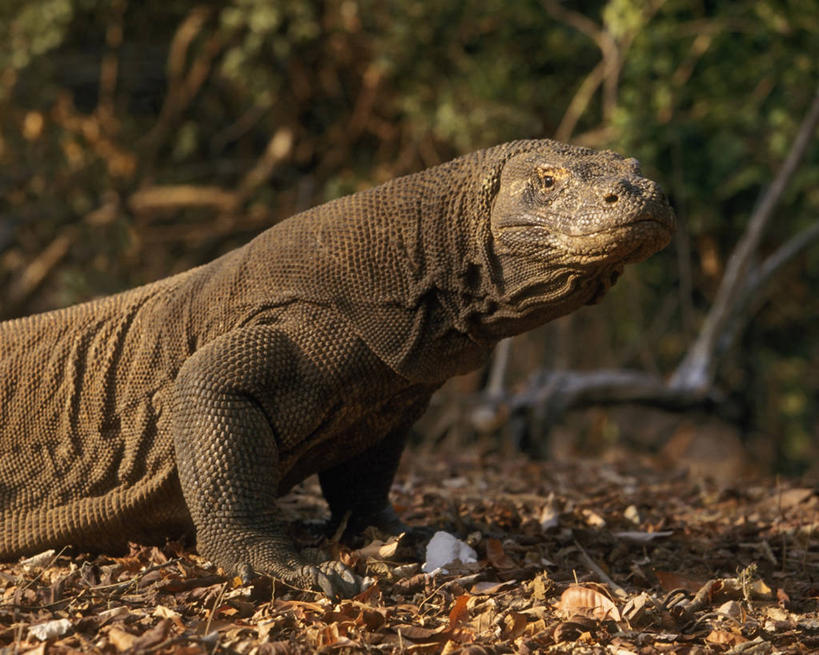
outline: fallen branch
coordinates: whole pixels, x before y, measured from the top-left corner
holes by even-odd
[[[517,394],[510,399],[510,408],[517,409],[547,402],[557,408],[565,409],[588,404],[610,404],[637,403],[672,409],[682,409],[701,404],[712,397],[699,390],[678,390],[671,388],[658,376],[632,369],[601,369],[588,371],[565,371],[543,372],[535,375],[524,392]]]

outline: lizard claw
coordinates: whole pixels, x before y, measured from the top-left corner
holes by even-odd
[[[249,562],[244,562],[236,565],[235,569],[235,573],[241,580],[243,585],[247,585],[257,576]]]
[[[287,583],[302,587],[312,588],[321,591],[333,600],[341,598],[349,598],[361,592],[364,588],[363,579],[342,563],[335,560],[318,561],[319,550],[313,554],[316,559],[308,560],[316,562],[285,572],[267,572],[270,577],[278,578]],[[241,579],[243,584],[250,584],[259,574],[249,562],[243,562],[235,565],[231,571]]]
[[[363,579],[340,562],[332,560],[323,562],[317,565],[306,565],[302,570],[307,577],[312,580],[313,586],[320,590],[332,599],[352,597],[363,590]]]

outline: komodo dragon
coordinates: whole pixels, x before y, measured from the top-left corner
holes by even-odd
[[[670,242],[674,217],[660,186],[642,176],[636,160],[543,139],[499,145],[325,204],[285,220],[213,262],[139,288],[64,309],[0,323],[0,561],[67,543],[97,551],[124,547],[128,540],[149,540],[195,532],[199,553],[225,569],[245,576],[261,571],[297,585],[350,595],[359,583],[339,562],[317,562],[296,551],[277,513],[275,499],[312,473],[317,473],[334,521],[348,515],[352,526],[376,525],[397,531],[402,525],[389,504],[388,494],[409,427],[423,412],[432,393],[449,377],[480,367],[498,340],[530,329],[601,298],[627,263],[641,261]]]

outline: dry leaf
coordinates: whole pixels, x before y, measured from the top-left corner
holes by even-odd
[[[592,616],[601,620],[611,619],[619,622],[621,618],[619,611],[610,598],[596,589],[580,585],[572,585],[563,592],[559,601],[555,604],[556,608],[570,614],[580,611],[590,611]]]
[[[524,614],[512,611],[507,614],[504,618],[503,627],[503,636],[505,639],[514,640],[524,632],[528,623],[528,617]]]
[[[757,600],[769,600],[775,597],[774,591],[761,579],[754,579],[749,583],[748,587],[752,599]]]
[[[126,606],[120,606],[99,612],[97,616],[101,625],[115,618],[119,618],[127,616],[130,612],[130,611]]]
[[[136,636],[117,627],[112,627],[108,632],[108,639],[118,651],[123,651],[131,649],[137,640]]]
[[[542,531],[546,532],[559,526],[560,506],[552,493],[549,497],[546,504],[542,509],[538,520]]]
[[[776,510],[780,509],[784,510],[792,508],[806,501],[815,495],[815,490],[812,488],[794,488],[782,491],[778,491],[770,496],[766,504],[771,508]]]
[[[48,565],[54,557],[56,551],[52,548],[25,559],[21,560],[20,564],[26,571],[34,568],[39,568]]]
[[[46,649],[48,645],[48,642],[44,641],[34,648],[23,651],[21,655],[46,655]]]
[[[490,609],[487,609],[476,616],[470,621],[470,626],[474,633],[478,635],[491,630],[493,626],[493,620],[497,615],[497,611],[494,607]]]
[[[589,509],[583,509],[581,512],[587,525],[596,528],[600,528],[605,527],[606,523],[605,519],[599,514]]]
[[[623,515],[627,520],[636,525],[638,525],[642,522],[642,518],[639,509],[635,504],[630,505],[624,510]]]
[[[666,592],[676,589],[681,588],[693,593],[698,592],[705,583],[700,579],[696,579],[673,572],[658,570],[653,571],[663,590]]]
[[[747,639],[740,634],[730,631],[717,629],[712,631],[705,639],[708,643],[733,646],[748,641]]]
[[[133,645],[134,650],[144,650],[149,649],[165,641],[170,631],[172,621],[166,618],[161,620],[154,626],[146,631],[136,639]]]
[[[517,564],[506,554],[501,541],[495,538],[488,538],[486,544],[486,552],[489,563],[497,569],[509,569],[517,567]]]
[[[771,532],[770,516],[808,542],[810,526],[819,525],[812,515],[793,517],[761,508],[774,492],[704,496],[684,478],[662,476],[660,486],[634,481],[635,489],[623,496],[617,485],[606,492],[606,504],[593,507],[602,516],[625,516],[627,503],[654,508],[619,536],[615,560],[609,541],[591,536],[584,543],[592,560],[616,562],[610,576],[621,582],[629,580],[627,603],[616,599],[603,584],[581,583],[561,597],[545,571],[524,582],[498,582],[486,576],[524,576],[513,565],[542,568],[547,553],[554,559],[553,577],[570,579],[577,550],[560,548],[567,537],[540,529],[543,497],[528,492],[542,481],[540,464],[501,460],[487,466],[486,488],[479,475],[463,474],[471,486],[454,507],[429,501],[453,467],[443,457],[399,487],[405,515],[421,522],[452,519],[447,512],[474,512],[473,520],[497,526],[494,540],[480,534],[484,560],[468,575],[438,581],[419,574],[419,564],[396,566],[381,561],[387,541],[368,545],[367,572],[379,571],[380,583],[352,599],[333,602],[318,594],[260,580],[230,590],[231,578],[217,575],[199,557],[177,544],[174,550],[135,546],[126,558],[63,556],[30,574],[19,564],[0,564],[0,627],[0,645],[35,655],[70,652],[89,646],[111,655],[147,652],[193,655],[216,650],[264,655],[291,655],[302,652],[404,651],[408,654],[518,652],[527,655],[547,651],[561,641],[562,652],[581,645],[593,650],[604,646],[621,655],[655,649],[684,652],[694,648],[750,653],[755,647],[731,620],[713,624],[700,637],[680,633],[689,620],[705,626],[719,613],[759,626],[764,639],[775,637],[781,652],[814,652],[819,620],[807,618],[815,585],[803,575],[819,558],[807,547],[779,562],[770,579],[761,580],[750,571],[742,576],[707,581],[693,579],[700,565],[743,559],[756,539],[736,538],[737,516],[744,516],[753,535]],[[557,486],[573,493],[605,480],[596,464],[574,469],[552,469]],[[686,525],[697,545],[693,552],[687,539],[666,539],[662,549],[628,553],[630,543],[653,543],[671,526]],[[645,591],[654,579],[627,573],[672,561],[674,572],[656,572],[664,588],[687,587],[698,593]],[[48,623],[47,618],[72,622],[64,634],[40,642],[26,626]],[[815,493],[794,506],[801,513],[819,507]],[[344,550],[360,573],[364,573],[365,554]],[[569,516],[578,514],[569,493],[557,502]],[[657,495],[675,494],[667,512],[658,510]],[[612,620],[619,616],[630,631],[613,635]],[[483,491],[501,487],[510,479],[510,492],[497,497]],[[294,535],[302,547],[315,537],[306,531]],[[768,598],[762,603],[743,603],[743,596]],[[319,483],[311,483],[316,500],[320,499]],[[212,613],[208,637],[201,637]],[[169,556],[176,558],[166,567],[160,564]]]
[[[470,595],[465,594],[457,597],[453,606],[449,614],[449,623],[448,628],[451,630],[455,628],[468,619],[469,611],[468,613],[467,604],[471,597]]]
[[[461,645],[451,640],[447,640],[444,645],[440,652],[440,655],[451,655],[461,650]]]
[[[432,629],[411,625],[398,625],[393,627],[396,633],[400,633],[403,638],[413,641],[431,641],[442,638],[442,633],[444,633],[448,630],[444,627]]]
[[[546,629],[547,625],[545,620],[541,618],[527,624],[524,630],[524,633],[531,636],[536,635],[543,633]]]
[[[546,598],[553,585],[553,583],[545,573],[541,573],[534,578],[531,582],[531,589],[534,600],[542,601]]]
[[[475,583],[470,589],[471,594],[486,595],[492,595],[502,590],[514,588],[519,584],[515,581],[497,582],[482,581]]]
[[[386,541],[378,540],[374,540],[362,548],[355,551],[355,554],[363,558],[367,558],[390,559],[395,555],[401,538],[403,537],[403,532],[401,535],[395,536]]]
[[[728,617],[740,622],[744,622],[744,613],[741,604],[733,599],[722,604],[716,611],[720,614]]]

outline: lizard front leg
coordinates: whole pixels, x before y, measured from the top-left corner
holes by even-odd
[[[311,563],[297,552],[277,514],[275,501],[281,476],[278,445],[273,423],[263,408],[262,399],[275,398],[277,387],[291,383],[304,363],[303,356],[286,335],[267,325],[238,330],[218,338],[192,355],[182,367],[175,382],[173,412],[175,454],[183,493],[196,530],[197,546],[201,554],[227,570],[248,577],[254,572],[267,573],[297,586],[318,588],[331,596],[356,594],[360,589],[360,581],[339,562]]]

